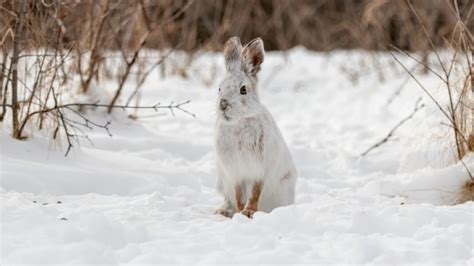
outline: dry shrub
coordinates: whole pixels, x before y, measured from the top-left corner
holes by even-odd
[[[85,108],[107,108],[109,113],[116,109],[127,110],[147,109],[156,111],[160,109],[187,111],[181,107],[189,102],[175,104],[142,106],[139,102],[139,90],[152,70],[162,62],[163,58],[158,58],[156,62],[140,57],[149,38],[157,27],[151,27],[142,1],[131,2],[121,1],[39,1],[20,0],[0,2],[0,22],[1,43],[0,72],[0,101],[2,108],[0,114],[0,122],[9,117],[12,137],[18,139],[28,139],[34,132],[41,131],[55,140],[63,139],[67,141],[66,155],[80,139],[88,139],[86,131],[96,127],[108,131],[110,122],[96,122],[86,117]],[[85,96],[75,97],[79,94],[88,92],[93,80],[98,82],[103,72],[107,72],[107,68],[114,71],[111,80],[117,83],[114,95],[107,103]],[[125,84],[132,76],[136,78],[136,88],[125,105],[117,103]],[[119,55],[113,64],[105,64],[105,58],[112,54]],[[74,13],[83,10],[82,18],[74,22]],[[137,99],[132,105],[131,99]],[[80,77],[79,83],[75,78]],[[116,51],[106,50],[112,48]]]
[[[469,26],[472,21],[474,6],[470,4],[468,12],[462,13],[458,1],[440,3],[446,4],[443,10],[439,10],[446,17],[455,18],[454,25],[448,37],[442,39],[446,48],[443,54],[437,49],[436,41],[436,35],[430,27],[430,12],[426,13],[426,9],[419,9],[411,1],[407,0],[408,6],[418,23],[418,31],[422,34],[416,38],[420,46],[429,45],[433,52],[435,62],[429,65],[423,60],[418,59],[413,55],[397,47],[391,46],[396,50],[407,55],[423,66],[441,81],[446,92],[444,99],[436,98],[431,89],[424,86],[411,71],[407,69],[393,53],[394,58],[418,84],[427,96],[443,115],[445,120],[444,124],[449,126],[452,134],[450,138],[454,144],[455,154],[455,159],[465,167],[471,178],[461,189],[458,202],[464,202],[473,199],[473,179],[471,172],[463,162],[464,157],[474,150],[474,104],[474,39]],[[435,4],[440,2],[435,0]]]
[[[470,179],[472,180],[467,181],[461,188],[458,198],[456,199],[456,203],[459,204],[461,204],[470,201],[474,201],[474,180]]]

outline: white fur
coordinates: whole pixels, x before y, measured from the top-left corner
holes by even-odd
[[[218,189],[223,195],[225,199],[224,205],[217,212],[225,211],[231,216],[236,210],[235,185],[240,184],[243,189],[243,198],[244,202],[248,201],[253,185],[256,181],[261,181],[263,185],[258,207],[258,211],[270,211],[277,207],[292,204],[294,200],[294,193],[297,174],[291,156],[280,131],[270,113],[259,101],[257,87],[256,76],[264,57],[263,42],[259,38],[252,41],[242,50],[239,39],[233,36],[226,44],[225,50],[227,71],[226,75],[220,85],[220,90],[217,102],[217,117],[215,135],[215,144],[217,156],[218,184]],[[257,65],[253,65],[254,59],[247,57],[250,53],[263,59]],[[219,106],[222,99],[226,100],[229,106],[224,112]],[[240,90],[243,85],[247,88],[247,94],[241,95]]]

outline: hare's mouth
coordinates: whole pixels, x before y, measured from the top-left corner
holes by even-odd
[[[220,113],[220,117],[224,120],[226,121],[230,121],[231,119],[225,112],[221,111]]]
[[[229,118],[224,112],[223,115],[222,115],[225,120],[228,121],[230,120],[230,116]]]

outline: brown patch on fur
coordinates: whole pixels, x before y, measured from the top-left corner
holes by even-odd
[[[253,53],[252,54],[252,61],[253,65],[256,65],[262,62],[263,62],[263,58],[257,54]]]
[[[474,180],[469,180],[462,186],[461,190],[460,195],[456,201],[457,204],[461,204],[470,201],[474,201]]]
[[[257,147],[258,147],[259,154],[263,157],[263,150],[264,146],[263,142],[264,134],[262,133],[259,138]]]
[[[250,218],[252,218],[254,212],[256,212],[258,208],[259,199],[261,194],[262,188],[262,182],[256,182],[253,187],[251,196],[247,202],[244,209],[241,213],[242,214]]]
[[[259,159],[263,159],[264,145],[264,133],[261,133],[254,141],[251,145],[252,145],[251,149],[253,150]]]
[[[236,203],[236,208],[238,212],[242,211],[244,208],[244,204],[242,198],[242,189],[240,185],[236,185],[235,187]]]
[[[281,184],[282,183],[287,180],[289,180],[291,176],[290,172],[286,173],[280,180]]]
[[[264,51],[257,48],[262,39],[258,38],[257,38],[248,43],[243,50],[242,53],[243,59],[245,63],[249,58],[252,65],[252,69],[248,69],[251,75],[256,76],[260,69],[260,65],[263,63],[264,59]]]

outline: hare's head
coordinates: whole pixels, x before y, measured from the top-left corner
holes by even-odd
[[[230,122],[245,118],[252,117],[257,115],[261,109],[261,105],[259,101],[257,87],[257,74],[264,59],[264,50],[263,41],[259,38],[252,40],[243,48],[238,37],[232,37],[225,44],[224,50],[226,73],[225,77],[219,87],[219,93],[217,105],[218,118]]]

